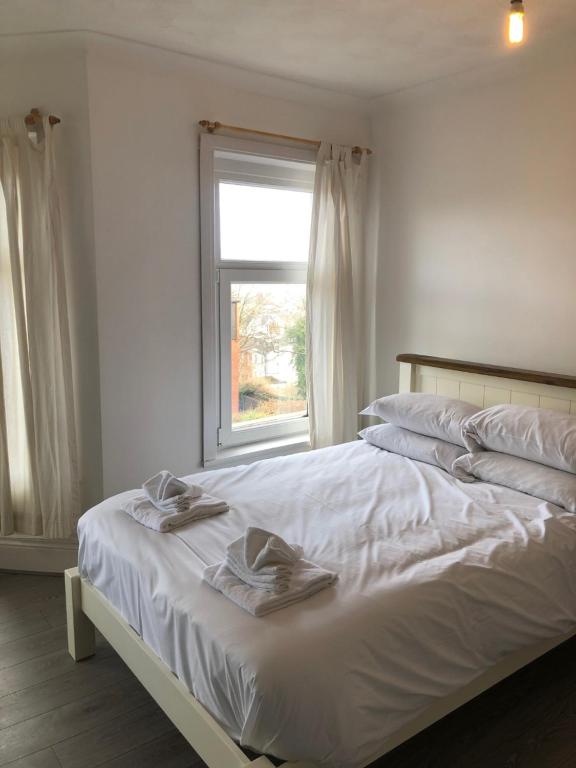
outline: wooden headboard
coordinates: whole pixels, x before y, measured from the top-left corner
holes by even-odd
[[[396,359],[400,364],[399,392],[423,392],[443,395],[470,402],[482,407],[505,403],[518,404],[546,408],[576,415],[576,376],[549,373],[412,354],[399,354]]]

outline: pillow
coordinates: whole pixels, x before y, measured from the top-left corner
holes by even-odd
[[[528,460],[496,452],[484,451],[479,453],[465,455],[455,461],[454,470],[467,473],[478,479],[507,487],[544,500],[564,508],[570,512],[576,512],[576,475],[552,468]]]
[[[540,463],[559,470],[576,473],[576,417],[554,411],[516,405],[497,405],[479,412],[472,416],[467,423],[464,430],[465,443],[472,452],[481,447],[488,450],[504,453]]]
[[[467,482],[473,482],[474,478],[466,471],[462,470],[452,471],[455,460],[468,454],[466,449],[445,441],[415,433],[391,424],[382,424],[369,427],[359,432],[359,436],[376,447],[419,461],[439,467],[461,479]]]
[[[380,398],[362,411],[360,415],[369,415],[376,416],[396,426],[405,428],[417,433],[447,441],[454,444],[465,446],[462,435],[462,427],[471,416],[480,410],[477,406],[458,400],[436,395],[421,393],[403,393]]]

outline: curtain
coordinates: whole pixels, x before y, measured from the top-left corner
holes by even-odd
[[[316,448],[353,440],[358,430],[358,400],[362,385],[362,362],[361,355],[363,322],[362,211],[364,188],[365,153],[353,153],[351,148],[322,143],[317,159],[313,205],[307,285],[307,375],[311,446]]]
[[[22,119],[0,121],[0,535],[7,535],[15,532],[52,538],[66,538],[73,534],[79,511],[79,489],[69,324],[64,272],[60,209],[55,168],[53,132],[46,118],[37,142],[33,141]]]

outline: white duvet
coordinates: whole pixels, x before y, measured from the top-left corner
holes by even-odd
[[[80,570],[112,603],[221,724],[241,745],[288,760],[308,760],[324,766],[355,768],[382,753],[387,737],[433,702],[460,687],[516,649],[568,632],[576,626],[576,532],[569,526],[575,518],[547,502],[487,483],[463,484],[437,468],[412,461],[358,441],[337,447],[192,476],[211,494],[227,500],[231,511],[163,535],[145,528],[120,511],[120,502],[138,491],[114,497],[87,512],[79,522]],[[241,535],[249,524],[263,527],[303,546],[306,558],[340,575],[336,584],[303,602],[260,619],[249,615],[201,580],[204,566],[223,560],[226,544]]]

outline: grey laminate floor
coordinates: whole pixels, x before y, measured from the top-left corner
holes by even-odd
[[[100,636],[96,656],[76,664],[67,653],[63,579],[59,577],[0,574],[0,765],[15,768],[192,768],[202,768],[203,763],[107,643]]]

